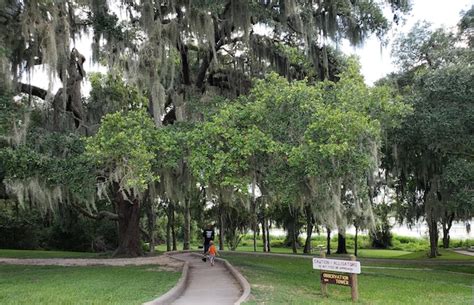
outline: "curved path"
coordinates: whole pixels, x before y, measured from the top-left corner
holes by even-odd
[[[45,265],[68,266],[92,266],[96,265],[115,266],[138,265],[158,265],[168,267],[173,270],[177,270],[181,267],[182,263],[174,260],[164,255],[159,256],[130,258],[97,259],[89,258],[0,258],[0,264],[29,265],[40,265],[45,266]]]
[[[190,253],[178,253],[171,256],[182,261],[188,261],[189,265],[189,278],[184,293],[171,304],[176,305],[210,305],[214,304],[219,305],[232,305],[241,297],[241,287],[223,264],[216,260],[215,266],[211,266],[208,262],[204,262],[198,257]]]

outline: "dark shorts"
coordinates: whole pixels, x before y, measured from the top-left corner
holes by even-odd
[[[210,244],[209,243],[205,243],[204,246],[204,252],[205,254],[208,250],[210,246]]]

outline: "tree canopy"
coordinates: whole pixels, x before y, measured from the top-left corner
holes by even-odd
[[[226,1],[124,1],[113,3],[103,0],[82,1],[36,0],[22,1],[8,0],[0,3],[0,21],[5,30],[0,33],[1,94],[2,112],[0,119],[2,130],[1,158],[3,181],[16,196],[43,206],[61,202],[92,218],[108,217],[118,222],[118,255],[138,255],[142,253],[140,245],[140,222],[144,212],[153,229],[154,209],[159,205],[182,209],[185,245],[189,246],[192,209],[213,201],[219,210],[219,225],[221,232],[243,226],[243,220],[226,227],[238,208],[253,206],[254,217],[271,209],[282,212],[278,217],[296,234],[299,214],[306,213],[311,224],[343,229],[350,223],[369,227],[373,221],[371,200],[382,142],[389,130],[397,129],[411,110],[389,86],[370,88],[365,84],[356,60],[345,56],[330,45],[345,39],[354,45],[360,44],[372,33],[382,39],[391,24],[383,13],[384,4],[389,6],[396,17],[410,9],[408,1],[287,0],[283,1],[230,0]],[[107,66],[108,74],[86,74],[85,56],[79,41],[89,33],[91,37],[92,61]],[[48,72],[48,91],[24,81],[41,64]],[[89,97],[82,96],[82,82],[87,76],[93,86]],[[256,201],[255,187],[260,189],[263,198]],[[106,200],[105,213],[95,203]],[[56,82],[62,86],[57,92],[50,92]],[[450,179],[451,184],[463,184],[462,180]],[[407,57],[407,65],[417,64]],[[432,74],[432,81],[443,76]]]

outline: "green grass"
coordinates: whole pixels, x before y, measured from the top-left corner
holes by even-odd
[[[15,258],[95,258],[104,257],[104,254],[93,253],[81,252],[54,251],[34,250],[18,250],[4,249],[0,249],[0,257]]]
[[[437,259],[442,260],[464,260],[474,262],[474,256],[471,256],[457,253],[451,250],[439,249],[441,256],[438,256]],[[432,259],[428,257],[428,251],[419,251],[417,252],[413,252],[399,257],[397,258],[404,259],[418,259],[422,260],[425,259],[429,260]]]
[[[419,265],[406,267],[398,265],[378,264],[371,263],[362,265],[362,273],[359,277],[359,284],[360,304],[448,304],[452,305],[461,304],[470,304],[472,300],[472,290],[474,266],[427,266]],[[235,253],[227,253],[223,256],[241,271],[251,284],[252,290],[252,298],[247,304],[351,304],[350,291],[349,287],[329,285],[328,289],[330,298],[323,298],[320,292],[319,271],[312,269],[311,259],[303,257],[299,258],[254,256]]]
[[[147,266],[107,267],[101,266],[79,267],[35,266],[0,265],[0,304],[4,305],[35,304],[56,305],[79,304],[96,305],[103,304],[139,304],[153,299],[163,294],[174,286],[180,276],[179,272],[164,271],[155,266]]]
[[[428,252],[427,250],[414,252],[401,250],[379,249],[358,249],[358,256],[360,258],[398,259],[417,260],[431,259],[427,256]],[[456,253],[450,250],[445,250],[440,247],[439,251],[442,255],[437,259],[442,260],[459,260],[474,261],[474,256],[470,256]],[[270,252],[277,254],[293,254],[292,249],[287,247],[273,247]],[[247,246],[239,246],[235,252],[253,252],[253,246]],[[166,245],[158,245],[156,248],[157,251],[166,251]],[[190,249],[199,250],[198,245],[192,245]],[[348,256],[346,255],[340,255],[332,254],[331,257],[336,258],[340,256]],[[302,249],[298,249],[298,255],[307,255],[302,253]],[[257,246],[257,252],[262,252],[262,248]],[[352,249],[348,249],[349,254],[351,254],[355,251]],[[319,254],[316,250],[312,255]],[[179,245],[178,249],[182,249],[182,245]]]
[[[411,252],[407,251],[398,250],[380,249],[361,249],[359,250],[358,251],[358,257],[363,258],[399,258],[406,255],[411,254]],[[353,249],[349,249],[349,252],[353,253]]]
[[[362,249],[358,251],[358,257],[363,258],[399,258],[412,253],[408,251],[395,250],[379,249]],[[293,254],[292,249],[290,248],[279,248],[275,247],[271,249],[271,253],[286,254]],[[245,246],[241,247],[238,247],[236,251],[239,252],[253,252],[253,247]],[[298,254],[305,255],[302,253],[302,249],[298,249]],[[348,253],[353,253],[353,249],[348,249]],[[257,249],[258,252],[262,252],[261,249]],[[319,254],[316,250],[315,254]],[[314,255],[313,253],[309,255]],[[332,256],[337,256],[336,254]]]
[[[358,251],[358,258],[365,258],[388,259],[421,260],[419,261],[427,260],[434,260],[428,257],[428,250],[414,252],[398,250],[378,249],[362,249]],[[470,256],[462,254],[457,253],[450,250],[439,249],[441,256],[436,257],[436,260],[442,260],[469,261],[474,263],[474,256]],[[342,255],[332,254],[331,257],[348,256],[346,255]],[[348,249],[349,254],[354,253],[353,249]]]

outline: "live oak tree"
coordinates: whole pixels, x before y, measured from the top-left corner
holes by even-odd
[[[340,69],[337,57],[329,49],[325,41],[347,39],[354,44],[360,43],[372,32],[382,37],[390,24],[382,13],[382,2],[334,0],[328,1],[247,1],[243,0],[217,1],[122,1],[119,6],[109,7],[106,0],[82,1],[37,0],[23,1],[7,0],[0,3],[0,22],[5,30],[0,33],[0,75],[2,96],[16,96],[21,93],[44,100],[36,105],[30,97],[26,102],[28,109],[42,109],[44,134],[55,133],[92,136],[101,129],[93,125],[100,121],[93,109],[103,109],[102,116],[115,107],[107,98],[87,104],[81,95],[81,82],[85,76],[85,59],[76,43],[82,33],[92,31],[93,61],[108,65],[112,77],[122,76],[137,87],[146,98],[142,105],[147,107],[155,126],[161,127],[174,122],[198,122],[207,118],[205,109],[214,108],[215,96],[235,97],[250,91],[252,77],[262,77],[266,72],[274,71],[290,79],[301,79],[307,76],[311,81],[334,78]],[[111,196],[119,202],[126,201],[136,203],[142,191],[149,188],[142,184],[159,175],[155,170],[134,164],[133,174],[140,173],[139,184],[113,184]],[[56,82],[63,86],[55,93],[21,81],[40,64],[48,71],[50,88]],[[145,139],[123,139],[120,130],[102,129],[123,145],[144,141],[146,149],[135,151],[130,160],[150,161],[151,152]],[[118,159],[101,169],[106,173],[133,179],[123,170],[124,160]],[[121,239],[127,234],[121,236],[118,253],[139,254],[136,241],[130,242]],[[192,190],[194,182],[189,178],[191,170],[180,171],[173,181],[186,180],[186,190]],[[13,138],[11,132],[6,137],[20,140],[29,128],[27,115]],[[107,155],[124,151],[92,150],[88,155],[99,160],[107,160]],[[407,1],[383,1],[390,4],[397,15],[407,9]],[[127,113],[108,116],[108,121],[131,122]],[[127,92],[118,90],[116,102],[126,102],[129,97]],[[134,213],[124,213],[125,222],[136,224]],[[105,141],[99,136],[94,136],[90,149]],[[15,181],[26,187],[30,176]],[[105,175],[107,181],[117,182],[113,176]],[[138,133],[148,133],[133,124]],[[10,153],[22,153],[14,146]],[[268,31],[267,36],[260,33],[258,28]],[[57,187],[49,184],[49,191]],[[116,80],[110,79],[109,84],[113,85]],[[133,238],[138,238],[134,228]],[[195,173],[194,179],[202,178]]]
[[[271,150],[272,144],[268,137],[252,124],[250,109],[246,109],[240,103],[226,105],[209,121],[197,126],[191,134],[192,139],[189,160],[193,173],[206,188],[207,197],[215,196],[218,202],[219,220],[219,245],[222,250],[224,246],[224,239],[226,213],[236,208],[240,205],[247,205],[248,201],[247,187],[252,181],[253,159],[258,155]]]
[[[114,255],[138,256],[142,253],[139,228],[140,210],[144,193],[148,186],[159,178],[152,171],[153,162],[160,157],[154,153],[155,133],[155,127],[152,120],[144,109],[125,112],[118,112],[104,116],[99,130],[96,135],[87,139],[86,143],[86,156],[91,158],[99,172],[98,178],[99,192],[108,193],[107,187],[112,189],[112,201],[117,212],[118,222],[119,245]]]
[[[472,25],[462,31],[460,36],[442,29],[432,30],[425,24],[418,24],[408,35],[400,37],[395,50],[402,68],[400,73],[389,78],[403,95],[405,100],[413,106],[413,115],[406,118],[401,126],[390,131],[385,156],[385,167],[390,170],[399,196],[400,209],[399,218],[411,221],[424,218],[428,224],[430,241],[430,257],[436,257],[438,253],[439,224],[443,229],[443,244],[449,247],[449,231],[453,221],[469,219],[473,211],[472,192],[472,184],[468,180],[472,175],[473,149],[472,141],[473,95],[472,88],[473,76],[472,61],[473,55],[472,48],[460,43],[460,39],[472,36]]]
[[[306,81],[289,82],[276,75],[271,75],[264,81],[258,81],[245,100],[250,112],[251,123],[273,142],[274,149],[259,158],[266,161],[259,165],[257,183],[272,205],[279,206],[282,217],[280,221],[291,233],[290,238],[295,252],[298,219],[304,209],[309,209],[313,217],[322,225],[343,228],[347,225],[345,208],[341,201],[348,194],[340,192],[343,186],[351,196],[353,204],[353,212],[364,225],[369,224],[371,219],[371,206],[367,197],[367,182],[377,169],[381,134],[384,128],[397,124],[409,109],[394,96],[388,88],[368,89],[359,73],[357,63],[350,59],[348,66],[337,83],[327,81],[311,87]],[[247,121],[240,119],[241,125]]]

